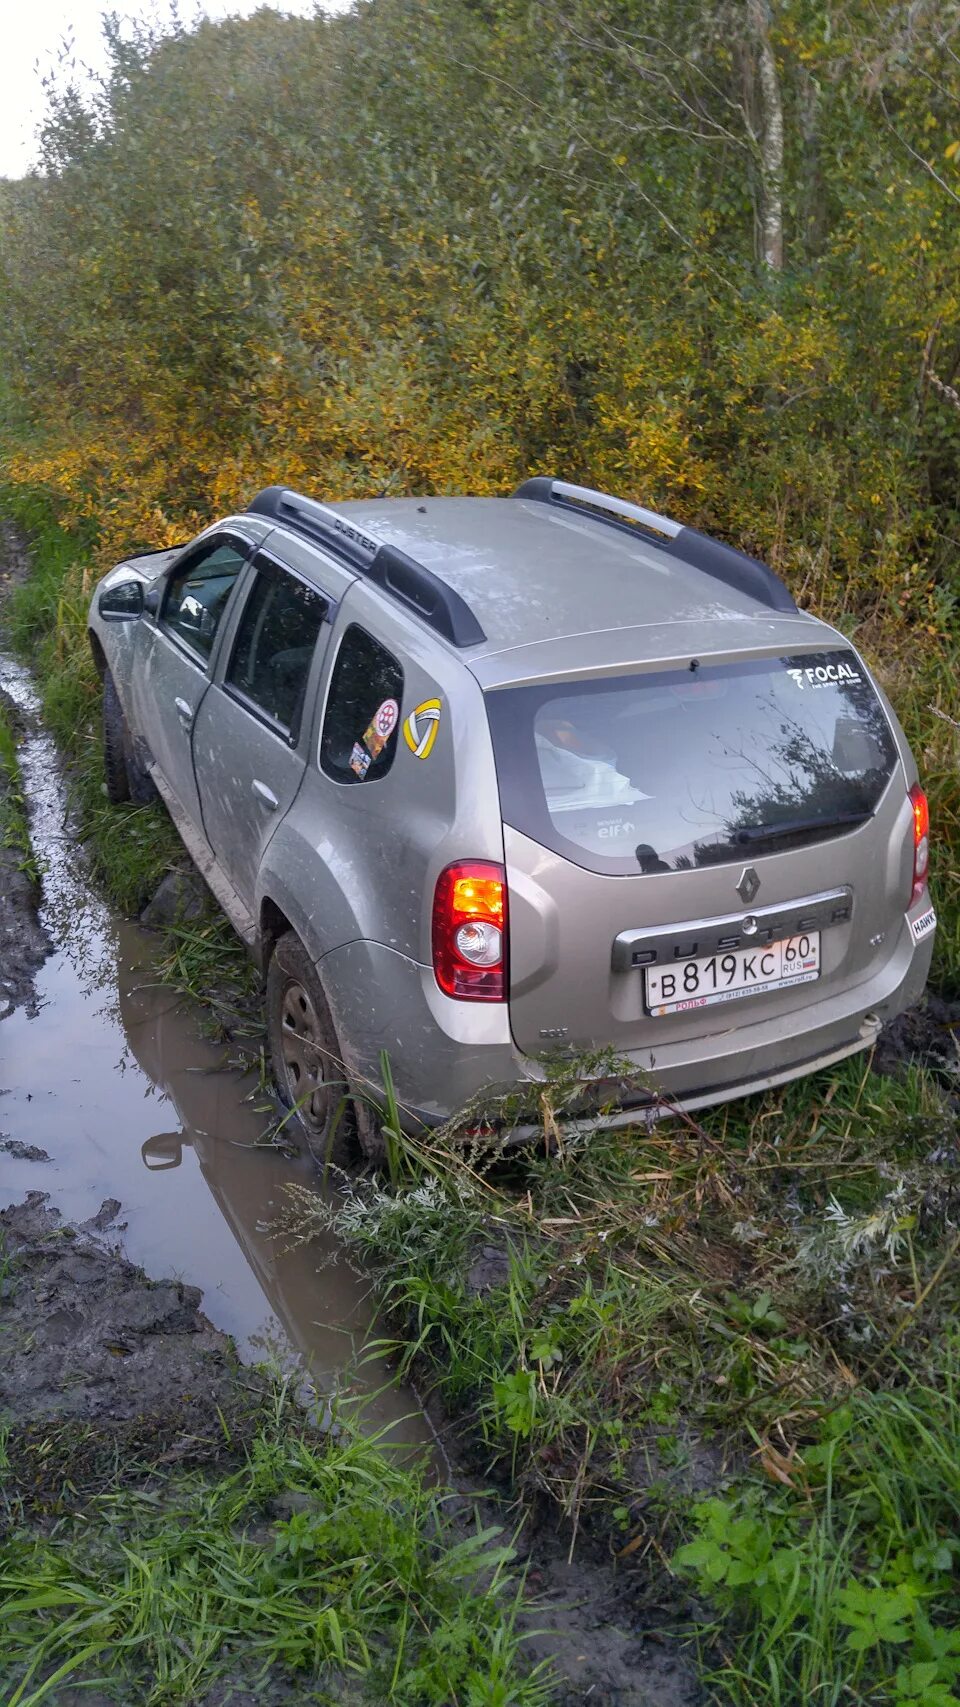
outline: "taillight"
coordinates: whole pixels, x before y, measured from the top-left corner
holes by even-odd
[[[438,985],[449,996],[462,1000],[503,1001],[506,997],[506,875],[502,865],[485,861],[460,861],[449,866],[439,875],[434,896],[432,931],[433,966]]]
[[[921,899],[926,888],[929,862],[929,809],[926,795],[918,783],[910,789],[910,799],[913,811],[914,829],[914,856],[912,892],[910,904],[912,906]]]

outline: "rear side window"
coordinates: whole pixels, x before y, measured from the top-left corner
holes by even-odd
[[[211,540],[175,571],[167,587],[160,624],[205,660],[209,657],[227,601],[249,552],[238,544],[221,538]]]
[[[737,861],[842,834],[874,813],[898,757],[888,720],[863,667],[852,653],[841,650],[617,678],[490,692],[486,702],[494,741],[504,821],[583,866],[602,872],[658,873]]]
[[[332,676],[320,743],[319,760],[324,772],[338,782],[350,783],[379,780],[389,772],[395,755],[403,690],[403,669],[395,657],[363,629],[354,624],[348,628],[341,643]]]
[[[299,729],[306,686],[315,647],[328,607],[323,596],[265,558],[257,560],[257,578],[241,619],[225,682],[296,740]]]

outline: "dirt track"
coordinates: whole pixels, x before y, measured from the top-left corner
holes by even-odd
[[[135,1474],[137,1465],[212,1463],[237,1452],[245,1437],[245,1420],[265,1390],[259,1377],[247,1370],[240,1377],[231,1342],[201,1314],[199,1289],[173,1281],[152,1282],[108,1244],[119,1206],[108,1201],[94,1225],[72,1229],[37,1191],[20,1204],[0,1210],[0,1239],[9,1268],[0,1306],[0,1412],[10,1427],[7,1447],[13,1488],[34,1510],[56,1509],[67,1477],[79,1499],[116,1479],[118,1455]],[[229,1419],[231,1445],[228,1451],[223,1419]]]
[[[0,1019],[7,1017],[17,1006],[30,1003],[33,998],[33,977],[51,949],[37,916],[38,891],[34,879],[21,869],[21,856],[17,850],[0,845]],[[27,569],[27,558],[14,532],[0,520],[0,614],[6,593],[23,578]]]

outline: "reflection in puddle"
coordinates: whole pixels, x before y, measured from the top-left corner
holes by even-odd
[[[270,1236],[269,1223],[284,1204],[284,1187],[294,1179],[318,1187],[314,1165],[256,1146],[266,1124],[256,1080],[227,1063],[228,1050],[200,1036],[197,1015],[150,979],[151,938],[137,927],[116,919],[91,891],[71,826],[53,743],[40,732],[29,734],[19,753],[35,851],[43,872],[42,922],[57,948],[36,976],[38,1011],[31,1017],[21,1009],[0,1025],[0,1132],[48,1152],[49,1166],[0,1156],[0,1204],[18,1201],[29,1190],[44,1189],[69,1221],[85,1221],[96,1213],[105,1198],[119,1198],[122,1249],[153,1277],[178,1276],[203,1288],[205,1311],[216,1325],[233,1335],[244,1357],[301,1361],[321,1391],[330,1391],[347,1372],[351,1390],[377,1391],[367,1414],[377,1426],[405,1418],[403,1437],[426,1440],[430,1432],[409,1389],[381,1390],[391,1376],[379,1360],[353,1369],[370,1324],[365,1284],[340,1261],[334,1239],[291,1251]],[[0,656],[0,688],[32,720],[39,709],[28,673]]]

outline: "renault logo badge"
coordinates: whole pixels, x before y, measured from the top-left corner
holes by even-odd
[[[749,906],[754,900],[760,889],[760,880],[754,868],[748,866],[744,868],[736,887],[737,892],[745,904]]]

